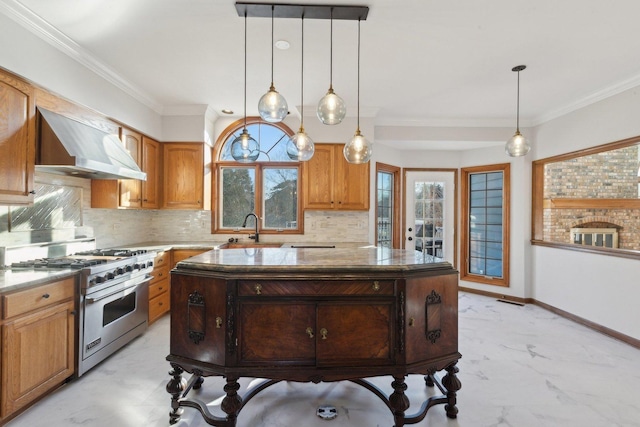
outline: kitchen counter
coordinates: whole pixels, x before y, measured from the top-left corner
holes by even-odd
[[[228,249],[206,252],[179,263],[176,268],[182,269],[241,273],[248,274],[259,272],[272,273],[282,272],[286,274],[291,271],[302,272],[308,271],[313,272],[325,271],[330,272],[351,272],[366,271],[373,274],[390,273],[401,271],[421,270],[452,269],[450,264],[434,257],[425,257],[421,252],[406,250],[393,250],[371,246],[356,248],[327,248],[319,246],[310,246],[302,244],[291,244],[298,247],[293,247],[288,244],[280,248],[252,248]]]
[[[32,270],[0,270],[0,293],[4,293],[27,288],[49,282],[53,280],[62,279],[79,274],[79,270],[69,269],[61,269],[59,270],[36,271]]]
[[[184,407],[198,409],[207,424],[222,427],[233,427],[243,406],[259,392],[280,381],[320,382],[329,381],[350,381],[369,390],[392,411],[396,427],[419,422],[434,405],[444,404],[448,418],[457,417],[456,396],[461,384],[457,377],[458,345],[458,272],[448,263],[437,258],[423,259],[423,254],[408,250],[392,250],[374,247],[354,248],[337,248],[245,247],[210,251],[180,261],[171,273],[171,329],[169,361],[172,367],[171,378],[166,388],[171,396],[170,424],[178,423]],[[220,407],[227,417],[214,416],[205,404],[189,397],[189,390],[201,388],[207,376],[222,376],[227,379]],[[443,395],[425,392],[429,396],[415,414],[404,415],[409,406],[404,379],[409,374],[423,374],[427,388],[436,385]],[[392,375],[392,393],[386,394],[365,378]],[[262,382],[249,389],[241,397],[238,393],[240,377],[264,378]],[[189,381],[181,377],[184,371],[192,374]],[[445,370],[441,380],[435,373]]]

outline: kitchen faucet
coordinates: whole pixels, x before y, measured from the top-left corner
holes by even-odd
[[[252,212],[246,215],[243,222],[242,227],[245,228],[249,217],[252,216],[255,218],[255,235],[249,235],[249,239],[255,239],[256,244],[257,243],[259,242],[259,235],[258,226],[259,220],[256,214]]]

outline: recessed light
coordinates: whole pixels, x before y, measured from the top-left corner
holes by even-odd
[[[275,42],[275,47],[281,50],[285,50],[289,49],[290,45],[290,44],[288,41],[284,40],[279,40]]]
[[[222,111],[221,109],[222,113],[227,114],[233,114],[233,111],[229,109],[222,109]]]

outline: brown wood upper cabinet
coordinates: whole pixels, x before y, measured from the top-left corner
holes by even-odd
[[[0,204],[16,205],[33,203],[34,194],[35,140],[35,112],[33,90],[29,84],[11,75],[0,70]]]
[[[147,173],[147,181],[133,180],[92,180],[92,208],[144,208],[155,209],[160,206],[159,176],[161,161],[161,151],[159,142],[126,128],[120,128],[120,137],[125,148],[136,162],[143,172]]]
[[[343,158],[343,144],[316,144],[314,156],[307,162],[303,163],[304,193],[304,208],[312,210],[369,210],[369,163],[358,165],[350,164]]]
[[[195,143],[176,142],[172,143],[163,143],[163,182],[164,194],[162,207],[166,209],[203,209],[204,151],[204,143]]]

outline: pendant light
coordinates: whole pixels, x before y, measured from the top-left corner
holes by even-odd
[[[242,133],[232,142],[231,149],[231,156],[237,161],[243,163],[248,163],[256,161],[260,153],[258,142],[253,138],[249,134],[246,127],[247,118],[246,109],[246,97],[247,75],[247,14],[245,11],[244,20],[244,100],[244,124]]]
[[[517,86],[517,115],[516,132],[507,142],[505,150],[508,155],[512,157],[517,157],[526,155],[530,150],[531,147],[525,137],[519,132],[519,88],[520,84],[519,73],[527,67],[524,65],[520,65],[512,68],[512,71],[518,73]]]
[[[304,14],[302,17],[302,22],[301,53],[301,111],[301,122],[299,131],[288,139],[286,147],[287,154],[292,160],[303,161],[307,161],[313,157],[315,149],[314,144],[310,137],[305,132],[303,124],[304,116],[304,33]]]
[[[276,91],[273,83],[274,57],[274,11],[275,5],[271,5],[271,85],[269,91],[260,98],[258,105],[259,114],[263,120],[272,123],[280,122],[288,115],[288,106],[284,97]]]
[[[358,75],[357,78],[357,128],[354,136],[349,143],[346,144],[343,150],[344,156],[348,163],[359,164],[366,163],[370,160],[372,153],[372,145],[361,133],[359,125],[360,113],[360,17],[358,20],[358,45],[357,68]]]
[[[330,14],[330,86],[326,95],[319,101],[317,109],[317,116],[323,124],[330,125],[340,124],[346,115],[346,107],[343,99],[334,92],[332,84],[333,56],[332,50],[333,42],[333,8],[332,6]]]

